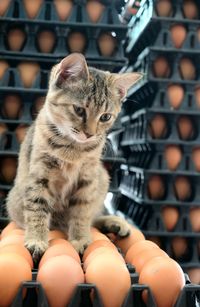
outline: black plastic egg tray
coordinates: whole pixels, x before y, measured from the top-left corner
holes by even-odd
[[[174,45],[171,39],[170,30],[171,25],[175,24],[179,24],[184,25],[187,31],[187,35],[185,40],[181,48],[187,50],[188,52],[192,51],[193,52],[198,51],[200,46],[200,42],[197,36],[197,30],[200,25],[200,9],[199,12],[199,19],[187,19],[183,14],[183,0],[173,1],[171,3],[173,8],[174,14],[170,17],[159,17],[155,11],[156,1],[150,0],[145,0],[142,4],[136,15],[131,20],[129,24],[128,39],[126,51],[131,62],[134,62],[139,54],[148,46],[156,46],[163,50],[165,48],[174,50]],[[198,9],[200,4],[196,1]]]

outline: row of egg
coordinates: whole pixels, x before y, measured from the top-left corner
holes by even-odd
[[[160,55],[156,57],[157,58],[153,61],[152,68],[152,74],[157,78],[170,78],[171,75],[173,71],[174,64],[170,63],[168,58],[166,56]],[[192,59],[186,56],[184,56],[177,62],[178,64],[178,70],[177,72],[182,80],[196,80],[198,76],[198,71]]]
[[[100,1],[96,0],[88,0],[86,3],[85,7],[88,17],[91,22],[96,23],[100,20],[104,12],[105,8],[105,7]],[[57,14],[60,21],[66,21],[72,12],[73,8],[73,0],[53,0],[54,8]],[[22,1],[24,8],[25,12],[28,18],[31,19],[35,19],[39,13],[43,5],[44,3],[45,5],[45,0],[24,0]],[[0,16],[4,16],[6,13],[10,5],[12,0],[3,0],[0,4]]]
[[[23,113],[23,107],[24,107],[22,99],[19,95],[15,94],[6,94],[2,100],[2,104],[0,106],[0,113],[2,118],[5,119],[12,120],[16,120],[20,119]],[[45,96],[38,96],[33,102],[30,112],[30,117],[34,120],[36,116],[44,104],[45,100]],[[2,123],[0,123],[0,134],[9,129],[6,125],[2,125]]]
[[[198,19],[199,17],[199,8],[196,1],[194,0],[183,0],[181,10],[184,18],[191,19]],[[156,6],[155,8],[158,16],[163,17],[173,17],[176,12],[175,12],[173,4],[174,4],[172,0],[159,0],[156,2]]]
[[[37,51],[41,53],[53,53],[56,47],[57,43],[57,39],[55,31],[47,28],[41,28],[35,35],[35,42],[32,43],[36,45],[35,46]],[[7,49],[11,51],[22,51],[25,47],[28,36],[23,27],[18,26],[14,26],[8,30],[5,37],[5,44]],[[71,30],[65,38],[66,44],[66,52],[78,52],[83,53],[88,49],[89,40],[84,32],[79,30]],[[101,31],[96,41],[98,50],[100,55],[105,56],[112,56],[116,52],[117,44],[117,40],[113,33],[105,31]],[[27,52],[29,51],[27,48]]]
[[[139,283],[148,285],[151,289],[158,307],[172,306],[176,301],[179,294],[185,283],[184,275],[181,267],[154,243],[145,239],[142,233],[136,228],[131,225],[131,232],[130,236],[124,239],[120,239],[112,234],[112,239],[113,243],[104,235],[95,229],[91,229],[92,242],[86,249],[82,257],[83,265],[82,270],[79,256],[70,243],[66,239],[65,235],[57,231],[50,232],[49,241],[49,247],[40,261],[38,269],[37,279],[42,285],[45,291],[50,307],[66,306],[69,302],[77,284],[85,282],[95,284],[105,307],[121,307],[131,285],[131,281],[129,272],[125,263],[131,263],[139,274]],[[24,235],[23,230],[17,228],[16,224],[12,222],[2,232],[0,246],[0,287],[2,295],[0,299],[1,305],[9,305],[15,296],[18,288],[23,280],[31,280],[31,268],[33,268],[33,263],[29,253],[23,246],[24,240]],[[145,290],[142,294],[142,298],[147,304],[148,296]],[[14,277],[7,273],[8,267],[10,272],[15,272]],[[116,247],[120,248],[125,258],[119,253]],[[91,300],[93,301],[95,293],[91,293]],[[9,294],[6,290],[9,285]],[[15,271],[15,266],[19,267]]]

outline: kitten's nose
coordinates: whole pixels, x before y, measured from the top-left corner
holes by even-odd
[[[93,136],[93,134],[89,134],[88,132],[84,132],[87,138],[89,138]]]

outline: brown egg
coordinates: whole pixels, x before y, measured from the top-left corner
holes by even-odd
[[[24,86],[25,87],[29,88],[29,87],[33,86],[33,84],[40,70],[40,67],[38,63],[34,62],[21,62],[17,67],[18,70],[20,75],[21,80]]]
[[[46,295],[50,307],[65,306],[67,307],[78,284],[84,283],[84,274],[80,264],[75,260],[69,256],[65,255],[60,256],[52,257],[42,265],[38,272],[37,277],[37,281],[41,283]]]
[[[167,123],[166,119],[163,115],[159,114],[156,114],[151,120],[150,124],[149,122],[148,130],[152,138],[156,138],[160,139],[161,138],[165,138],[165,137],[167,133]]]
[[[9,94],[11,95],[6,95],[3,100],[2,113],[2,114],[5,118],[12,119],[18,119],[21,114],[20,114],[21,112],[20,111],[22,106],[22,102],[21,97],[15,94]]]
[[[183,11],[185,18],[192,19],[198,19],[198,8],[194,0],[184,0],[183,3]]]
[[[16,27],[9,30],[7,39],[8,43],[8,46],[11,51],[20,51],[22,48],[26,38],[26,34],[25,34],[24,30],[21,29]]]
[[[91,264],[87,267],[85,275],[86,283],[90,283],[95,284],[100,294],[102,301],[104,307],[109,307],[113,306],[117,307],[121,307],[123,303],[131,285],[130,275],[126,266],[125,262],[120,259],[117,254],[106,253],[98,255],[89,263]]]
[[[170,206],[166,206],[162,208],[162,212],[161,213],[162,215],[162,219],[164,224],[167,231],[172,231],[175,227],[178,221],[179,217],[179,212],[177,208],[175,207]]]
[[[156,7],[156,11],[158,16],[163,17],[168,17],[172,15],[173,11],[172,12],[172,7],[171,0],[159,0],[158,2],[157,0]]]
[[[93,227],[91,227],[91,231],[92,241],[103,240],[108,241],[110,242],[109,238],[98,230],[97,228]]]
[[[175,171],[178,167],[181,161],[182,157],[182,152],[179,146],[175,145],[167,145],[165,148],[164,153],[164,157],[166,161],[168,169],[171,171]]]
[[[43,2],[43,0],[33,0],[35,1],[29,0],[23,0],[24,8],[26,13],[28,17],[28,18],[32,19],[36,18],[42,6]]]
[[[200,232],[200,207],[196,207],[198,208],[192,207],[194,208],[190,208],[190,216],[189,214],[191,224],[192,226],[193,231],[196,232]]]
[[[181,291],[185,284],[184,274],[179,264],[172,259],[167,257],[154,257],[144,265],[139,276],[139,284],[144,284],[149,286],[153,294],[155,300],[156,306],[163,307],[173,307]],[[143,300],[147,305],[148,294],[147,296],[147,291],[143,291],[142,296]]]
[[[115,245],[110,241],[104,240],[98,240],[93,242],[85,249],[82,260],[85,261],[91,252],[92,252],[96,249],[100,248],[101,247],[107,247],[112,249],[116,249]]]
[[[9,67],[9,65],[6,61],[2,60],[0,60],[0,81],[2,79],[6,71]]]
[[[17,254],[11,253],[2,253],[0,256],[0,290],[1,296],[0,303],[1,301],[1,306],[11,306],[13,301],[16,296],[19,289],[22,283],[23,282],[32,280],[32,275],[31,268],[28,262],[21,256]],[[27,295],[26,294],[26,291],[25,291],[23,296]]]
[[[190,182],[187,177],[183,176],[177,176],[174,183],[174,190],[176,198],[181,201],[185,201],[189,199],[191,196],[192,191],[191,188]]]
[[[56,11],[58,16],[61,21],[65,21],[70,15],[72,11],[73,7],[73,1],[71,0],[54,0],[53,2],[55,6]]]
[[[143,234],[137,227],[130,225],[131,227],[131,232],[129,236],[124,238],[120,238],[116,237],[115,241],[114,239],[114,244],[119,248],[120,248],[123,253],[123,254],[127,254],[126,253],[131,246],[137,242],[143,240],[145,240],[145,238]]]
[[[154,61],[153,63],[152,72],[155,77],[162,78],[168,78],[170,74],[170,66],[166,57],[162,56],[158,56]]]
[[[46,96],[40,96],[36,98],[33,105],[32,110],[32,115],[33,119],[35,119],[39,112],[42,108],[45,102]]]
[[[147,188],[149,198],[151,199],[158,200],[163,198],[165,193],[165,186],[162,177],[158,175],[153,175],[149,178]]]
[[[22,235],[9,235],[7,236],[2,238],[1,242],[0,243],[0,248],[4,247],[5,246],[13,244],[17,244],[23,246],[24,246],[24,236]]]
[[[105,7],[100,1],[94,0],[88,0],[86,4],[86,10],[90,20],[95,23],[99,21],[102,15],[105,8]]]
[[[181,48],[186,38],[187,34],[187,32],[185,28],[182,24],[176,24],[172,25],[170,29],[171,37],[173,43],[176,48]]]
[[[7,236],[13,229],[19,229],[18,225],[14,222],[13,221],[11,222],[2,230],[1,234],[1,238],[3,238]]]
[[[100,53],[102,56],[106,56],[110,57],[110,56],[114,55],[117,46],[117,42],[116,38],[110,33],[108,32],[104,32],[102,33],[101,33],[97,40],[98,46]]]
[[[47,30],[43,30],[39,32],[37,36],[37,40],[39,49],[40,52],[45,53],[51,53],[53,50],[55,45],[56,39],[55,33],[53,31]]]
[[[4,123],[0,123],[0,136],[6,132],[7,130],[8,132],[8,128],[6,124]]]
[[[195,90],[194,95],[195,93],[195,98],[197,107],[200,108],[200,87],[196,87]]]
[[[167,94],[170,106],[175,109],[178,109],[180,106],[184,98],[184,90],[182,86],[176,84],[172,84],[168,86],[167,90]]]
[[[14,179],[16,174],[17,164],[17,159],[15,158],[6,157],[1,159],[0,168],[0,176],[5,183],[10,184],[12,183]]]
[[[62,232],[63,231],[56,230],[52,230],[51,232],[50,230],[48,237],[49,241],[55,239],[67,239],[67,235]]]
[[[196,147],[192,149],[192,158],[196,171],[200,172],[200,147]]]
[[[194,129],[192,121],[190,117],[186,116],[182,115],[184,116],[180,116],[177,122],[177,129],[178,127],[179,137],[183,140],[189,140],[193,138],[194,134]]]
[[[25,230],[21,228],[16,228],[18,229],[14,229],[10,231],[7,235],[7,237],[10,236],[16,235],[20,235],[24,236],[25,234]]]
[[[162,245],[161,239],[159,237],[155,236],[149,236],[148,235],[147,240],[149,240],[156,244],[156,246],[157,244],[160,249]]]
[[[55,244],[53,245],[48,248],[42,257],[39,263],[39,269],[50,259],[54,257],[62,255],[66,255],[71,257],[75,260],[80,264],[81,263],[80,258],[77,252],[72,245],[68,241],[64,240],[66,242]]]
[[[193,284],[200,285],[200,268],[191,268],[187,270],[187,273],[190,279],[190,280]]]
[[[86,46],[87,43],[85,34],[81,33],[83,32],[71,31],[73,32],[70,32],[67,38],[67,42],[68,48],[70,52],[75,52],[84,53]]]
[[[151,241],[147,240],[141,240],[132,245],[128,250],[125,256],[125,259],[126,263],[131,263],[131,262],[133,258],[134,257],[145,250],[148,254],[148,250],[149,251],[156,248],[160,249],[159,248],[156,244]]]
[[[11,2],[11,0],[1,0],[0,3],[0,16],[3,16],[6,12]]]
[[[33,262],[32,257],[28,249],[23,246],[19,244],[9,244],[11,245],[6,245],[0,248],[0,257],[3,254],[8,253],[17,254],[23,257],[27,261],[31,268],[32,270],[33,268]]]
[[[188,247],[187,240],[185,238],[181,237],[174,237],[171,242],[171,244],[173,252],[175,258],[178,259],[184,256],[188,251]]]
[[[182,79],[187,80],[195,80],[196,78],[196,70],[194,65],[191,59],[183,57],[180,61],[179,66],[179,72]]]
[[[29,126],[30,125],[25,124],[21,124],[19,125],[18,125],[15,131],[16,137],[19,144],[21,144],[23,141],[28,130]]]

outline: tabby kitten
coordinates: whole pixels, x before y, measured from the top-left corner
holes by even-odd
[[[35,121],[29,129],[20,149],[18,168],[14,185],[7,196],[7,208],[10,219],[14,221],[21,227],[25,229],[25,245],[32,254],[34,261],[38,260],[48,247],[48,229],[59,229],[63,231],[78,252],[82,253],[91,241],[90,228],[92,224],[104,231],[114,231],[121,236],[126,236],[129,232],[129,227],[125,220],[112,216],[100,216],[103,209],[103,204],[109,185],[109,177],[101,162],[102,150],[105,144],[106,134],[113,124],[121,108],[121,103],[129,87],[142,77],[137,73],[114,74],[88,67],[84,57],[80,54],[74,53],[65,58],[58,64],[53,67],[50,76],[49,88],[44,106],[39,113]]]

